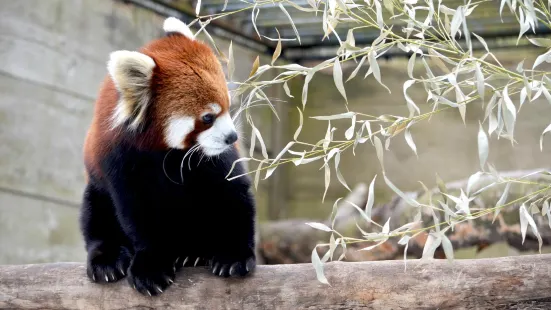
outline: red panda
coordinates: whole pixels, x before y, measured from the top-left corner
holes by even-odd
[[[229,181],[225,178],[239,155],[236,148],[237,134],[229,111],[230,99],[222,66],[208,45],[195,39],[187,25],[175,18],[166,18],[163,26],[166,36],[149,42],[138,51],[116,51],[111,53],[107,66],[108,73],[99,91],[92,121],[85,140],[84,157],[87,179],[80,215],[80,225],[87,253],[87,275],[94,282],[114,282],[126,277],[130,285],[143,294],[151,296],[160,294],[174,282],[176,270],[185,265],[205,265],[217,276],[244,276],[252,272],[256,265],[254,246],[255,202],[250,187],[250,180],[244,177]],[[238,163],[231,173],[242,174],[245,168]]]

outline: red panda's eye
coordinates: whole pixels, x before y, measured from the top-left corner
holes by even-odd
[[[207,125],[211,124],[214,120],[215,118],[214,114],[208,113],[210,114],[207,114],[202,117],[203,123]]]

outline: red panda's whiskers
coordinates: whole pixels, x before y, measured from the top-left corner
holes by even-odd
[[[202,153],[198,163],[197,166],[198,167],[205,156],[205,153]]]
[[[192,153],[197,149],[199,148],[199,145],[197,144],[193,146],[186,152],[186,153],[182,159],[180,166],[180,171],[182,183],[184,182],[183,173],[183,168],[184,162],[186,157]]]
[[[191,169],[190,165],[191,161],[191,157],[192,157],[194,152],[195,154],[199,149],[199,147],[196,147],[192,152],[189,157],[188,160],[188,168],[189,172]]]
[[[167,157],[172,150],[171,148],[164,157],[162,166],[165,176],[172,182],[176,184],[180,185],[182,184],[175,181],[171,179],[173,178],[170,178],[166,171],[165,162]]]

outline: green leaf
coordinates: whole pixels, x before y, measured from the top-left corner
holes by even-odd
[[[259,56],[257,56],[253,64],[252,69],[250,73],[249,77],[251,77],[257,72],[259,65]]]
[[[485,48],[486,52],[489,52],[489,48],[488,48],[487,44],[484,39],[476,34],[471,32],[471,34],[473,34],[480,42],[483,46]]]
[[[289,20],[291,24],[291,25],[299,43],[300,45],[301,43],[301,41],[299,33],[291,17],[287,11],[284,7],[280,1],[279,6],[279,7],[283,12]],[[279,36],[279,33],[278,34]]]
[[[475,76],[477,84],[477,87],[478,93],[482,101],[483,103],[484,101],[484,96],[485,92],[484,87],[484,76],[481,69],[480,64],[481,63],[476,63],[475,70]]]
[[[503,192],[500,198],[496,204],[495,208],[494,217],[492,221],[492,223],[493,223],[499,214],[507,199],[511,183],[507,183]]]
[[[299,111],[299,126],[295,132],[294,134],[294,138],[295,142],[297,140],[300,133],[302,129],[303,123],[303,115],[301,110],[297,106],[297,110]]]
[[[292,97],[290,90],[288,86],[287,82],[288,81],[284,82],[283,87],[285,92],[288,97],[293,98],[295,97],[293,95]]]
[[[258,17],[260,10],[261,9],[257,8],[257,3],[255,3],[252,10],[251,11],[251,21],[258,37],[261,38],[261,36],[258,30],[257,26],[256,21]],[[225,0],[226,2],[229,0]],[[256,13],[255,15],[255,11],[256,9]],[[224,9],[225,11],[225,8]]]
[[[508,134],[512,137],[513,136],[516,119],[516,113],[517,115],[516,109],[512,101],[509,96],[508,91],[508,86],[510,85],[506,85],[503,91],[503,97],[505,104],[505,109],[502,110],[503,114],[503,117]]]
[[[436,236],[432,233],[430,233],[425,243],[421,259],[423,260],[430,259],[434,258],[434,255],[436,248],[441,245],[442,239],[440,235]]]
[[[532,217],[528,212],[525,206],[525,204],[522,204],[519,210],[520,214],[520,222],[522,237],[522,244],[524,243],[527,227],[528,223],[529,224],[532,230],[533,234],[537,237],[539,245],[539,251],[541,254],[542,239],[538,231],[537,225],[536,224]]]
[[[201,5],[201,0],[197,0],[195,14],[196,12],[196,16],[199,16]]]
[[[375,175],[369,186],[368,195],[367,201],[365,209],[365,213],[368,218],[371,219],[371,215],[375,197],[374,196],[374,186],[376,179],[377,175]]]
[[[234,71],[235,71],[234,57],[233,52],[232,41],[230,41],[229,50],[228,69],[229,80],[233,80]]]
[[[416,146],[411,135],[409,128],[407,128],[406,129],[404,135],[406,141],[408,145],[413,151],[418,158],[418,156]],[[409,127],[409,125],[407,126]]]
[[[413,117],[415,114],[416,111],[418,115],[419,113],[420,115],[420,111],[418,107],[408,95],[407,93],[407,89],[412,86],[415,82],[415,80],[409,80],[404,83],[403,88],[403,93],[406,100],[407,104],[410,114],[409,113],[409,118]]]
[[[352,117],[351,122],[351,126],[347,129],[345,133],[345,137],[347,140],[351,140],[353,138],[354,134],[355,127],[356,123],[356,115],[355,113]]]
[[[347,82],[355,77],[359,71],[365,61],[367,57],[367,55],[364,55],[361,59],[359,63],[355,69],[350,75],[348,79],[345,81]]]
[[[279,57],[280,56],[282,47],[281,46],[281,38],[279,32],[277,28],[275,28],[278,35],[278,42],[275,49],[273,54],[272,57],[271,65],[274,65],[275,62]]]
[[[251,160],[253,158],[248,158],[242,157],[244,158],[240,158],[234,161],[230,169],[230,170],[226,176],[226,180],[227,179],[235,167],[239,162],[247,162]]]
[[[304,224],[311,226],[316,229],[325,231],[330,232],[333,230],[324,224],[316,222],[308,222]]]
[[[338,206],[338,202],[343,198],[341,197],[337,199],[336,200],[333,205],[331,215],[332,223],[331,225],[333,229],[334,225],[336,218]]]
[[[255,141],[254,137],[256,137],[259,141],[261,145],[262,154],[265,159],[268,159],[268,156],[265,144],[259,131],[255,126],[251,124],[254,135],[253,136],[253,140],[251,141]],[[252,142],[251,145],[251,150],[254,150],[254,142]],[[253,157],[252,154],[251,157]]]
[[[454,257],[454,253],[452,244],[446,235],[442,233],[441,235],[442,241],[442,246],[447,259],[450,261],[452,261]]]
[[[314,116],[310,117],[310,118],[318,120],[329,120],[342,119],[351,118],[357,114],[354,112],[344,112],[346,113],[334,114],[336,115],[322,116]]]
[[[337,152],[335,155],[335,167],[337,178],[342,185],[350,191],[352,191],[351,190],[347,184],[339,169],[340,159],[340,152]]]
[[[467,187],[466,192],[467,190],[467,195],[471,196],[472,193],[471,190],[475,184],[476,185],[479,181],[483,173],[479,171],[474,174],[470,176],[467,183]]]
[[[336,247],[336,243],[335,238],[333,232],[330,237],[330,242],[329,257],[330,257],[332,261],[332,259],[334,252],[334,251]]]
[[[312,252],[311,259],[316,272],[316,275],[319,282],[329,285],[328,281],[324,274],[323,265],[321,261],[317,252],[317,248],[314,248]]]
[[[407,70],[409,78],[414,79],[413,75],[413,71],[416,58],[417,53],[413,53],[408,62]]]
[[[547,52],[537,57],[533,65],[533,68],[531,69],[534,69],[539,65],[545,61],[546,62],[551,62],[551,50],[548,50]]]
[[[259,164],[255,173],[254,183],[255,189],[258,189],[258,185],[260,178],[260,174],[263,164],[267,163],[269,161],[265,159],[266,160],[261,161]]]
[[[383,173],[384,179],[386,184],[399,196],[407,203],[412,206],[417,207],[421,206],[420,205],[418,202],[413,199],[409,197],[400,190],[389,180],[384,172]]]
[[[381,142],[378,136],[374,136],[374,143],[378,159],[380,163],[382,169],[384,172],[384,160],[383,147]]]
[[[549,124],[544,130],[541,135],[540,138],[540,150],[543,151],[543,138],[546,133],[550,131],[551,131],[551,124]]]
[[[281,158],[289,149],[295,142],[293,141],[291,141],[284,147],[272,162],[271,165],[273,167],[268,168],[265,176],[264,180],[268,179],[273,173],[278,166],[276,165],[275,165]]]
[[[327,152],[328,147],[331,141],[331,124],[329,120],[328,122],[328,126],[324,140],[323,144],[322,144],[324,152]]]
[[[407,269],[406,261],[407,257],[407,253],[409,242],[409,241],[411,237],[407,235],[404,235],[400,240],[398,243],[404,245],[405,245],[404,250],[404,255],[403,253],[404,261],[404,273]]]
[[[346,201],[346,202],[353,206],[360,214],[364,220],[369,223],[375,223],[377,225],[371,218],[367,217],[367,216],[363,210],[355,204],[347,200]]]
[[[380,69],[376,59],[377,53],[373,50],[368,53],[368,60],[370,65],[370,69],[371,69],[375,78],[382,86],[386,88],[389,93],[391,93],[390,89],[385,85],[382,83]]]
[[[310,69],[309,69],[304,82],[302,93],[302,103],[303,107],[305,106],[307,102],[308,88],[309,83],[313,77],[315,73],[333,61],[333,59],[327,59],[321,63]]]
[[[450,33],[450,34],[453,40],[458,31],[460,26],[464,22],[465,18],[464,13],[464,8],[463,6],[459,6],[456,10],[451,22]]]
[[[324,167],[325,167],[324,180],[325,187],[323,196],[322,201],[323,203],[326,196],[328,188],[330,184],[330,169],[328,164],[325,164]]]
[[[382,9],[381,5],[379,1],[376,0],[374,1],[376,13],[377,26],[381,29],[385,28],[384,27],[384,22],[383,18]],[[388,0],[383,0],[386,1],[388,2]]]
[[[551,39],[543,38],[528,38],[529,41],[533,44],[537,46],[542,47],[550,48],[551,46]]]
[[[386,10],[387,9],[390,13],[392,15],[394,15],[394,5],[392,0],[383,0],[383,4]]]
[[[342,71],[340,63],[338,58],[335,58],[335,60],[333,68],[333,72],[334,82],[337,88],[340,93],[344,98],[347,104],[348,104],[347,98],[342,78]]]
[[[523,70],[524,60],[526,59],[523,59],[517,66],[516,71],[519,73],[523,73],[524,69]]]
[[[382,229],[382,233],[384,234],[388,234],[390,230],[389,224],[390,222],[390,218],[388,218]]]
[[[479,123],[478,144],[479,159],[480,165],[481,170],[484,170],[484,167],[487,160],[489,151],[488,138],[481,124],[482,123]]]
[[[531,203],[530,206],[530,213],[531,215],[540,213],[540,211],[536,204],[535,203]]]
[[[522,244],[524,243],[527,229],[528,225],[528,220],[527,218],[528,214],[527,212],[524,204],[523,203],[519,209],[520,221],[521,232],[522,236]]]

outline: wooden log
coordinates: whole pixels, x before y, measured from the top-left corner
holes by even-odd
[[[445,260],[409,260],[405,271],[403,261],[359,262],[355,263],[335,262],[325,264],[325,273],[331,286],[318,282],[311,264],[303,264],[260,266],[250,277],[238,279],[226,279],[213,276],[202,268],[185,268],[178,273],[175,283],[160,296],[148,297],[140,295],[129,287],[125,280],[106,285],[91,283],[85,275],[85,267],[79,263],[0,266],[0,309],[9,309],[218,309],[497,309],[524,308],[528,305],[545,308],[551,304],[551,282],[549,278],[551,255],[544,254],[477,260],[456,260],[452,263]]]
[[[311,228],[304,223],[317,220],[305,219],[292,219],[280,221],[262,223],[259,228],[258,252],[266,264],[297,263],[305,263],[310,261],[311,250],[318,244],[329,242],[329,233]],[[538,251],[539,247],[537,239],[529,231],[523,243],[519,222],[518,208],[520,204],[516,203],[504,208],[494,222],[493,213],[475,220],[458,224],[454,231],[447,233],[455,249],[475,246],[480,250],[494,243],[505,242],[518,251]],[[348,237],[362,238],[355,223],[360,223],[365,231],[379,231],[379,228],[365,223],[357,211],[345,201],[349,201],[363,208],[367,200],[368,186],[360,182],[339,204],[335,225],[336,230]],[[412,220],[417,209],[409,207],[400,196],[395,196],[388,202],[375,205],[372,212],[372,218],[381,224],[390,218],[390,227],[395,228],[403,225]],[[403,254],[403,246],[397,244],[398,238],[391,238],[382,245],[370,251],[356,251],[360,249],[373,243],[358,243],[349,245],[346,255],[348,261],[385,260],[402,258]],[[551,177],[539,173],[523,179],[535,182],[534,185],[514,184],[509,191],[509,202],[542,187],[536,183],[549,184]],[[504,185],[491,188],[471,202],[471,208],[483,209],[495,206],[502,194]],[[534,219],[545,245],[551,245],[551,229],[547,218],[535,215]],[[410,241],[408,248],[408,255],[417,258],[421,257],[427,234],[423,233]],[[517,179],[537,171],[550,169],[542,169],[510,171],[502,172],[500,177]],[[468,179],[445,183],[449,192],[456,194],[467,186]],[[427,194],[423,190],[404,193],[409,197],[416,199],[428,205]],[[422,217],[423,223],[419,228],[433,225],[432,213],[425,209]],[[472,190],[473,192],[489,184],[490,180],[488,176],[483,176]],[[438,188],[432,188],[431,192],[435,200],[441,197]],[[435,258],[444,258],[444,252],[439,247],[435,254]],[[330,227],[331,220],[321,221]]]

